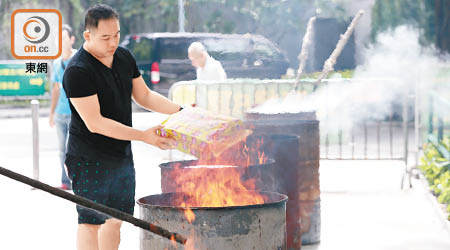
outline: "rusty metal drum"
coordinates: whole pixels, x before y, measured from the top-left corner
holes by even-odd
[[[253,136],[264,136],[265,151],[268,152],[270,157],[275,159],[278,171],[279,169],[278,182],[286,184],[281,186],[279,192],[288,195],[289,201],[287,204],[287,219],[288,249],[300,249],[302,245],[320,243],[320,198],[319,165],[320,155],[319,144],[320,140],[319,131],[319,121],[317,120],[314,112],[265,114],[257,113],[246,113],[246,124],[254,130]]]
[[[264,204],[241,206],[219,207],[190,207],[196,218],[190,224],[185,215],[185,208],[172,205],[176,195],[181,193],[165,193],[143,197],[137,201],[140,208],[140,218],[187,237],[188,241],[186,246],[177,245],[170,241],[157,235],[141,230],[140,235],[140,250],[181,249],[186,250],[190,249],[203,250],[210,249],[233,250],[237,249],[280,250],[286,249],[286,206],[287,196],[272,192],[260,192],[264,197]]]

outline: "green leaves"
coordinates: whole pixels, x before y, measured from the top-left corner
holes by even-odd
[[[441,142],[438,142],[436,138],[432,137],[428,138],[430,142],[424,145],[424,156],[420,160],[420,164],[419,168],[423,171],[423,173],[427,180],[430,186],[430,190],[437,196],[438,202],[445,204],[447,204],[447,211],[450,212],[450,161],[449,157],[450,145],[450,136],[446,136]]]

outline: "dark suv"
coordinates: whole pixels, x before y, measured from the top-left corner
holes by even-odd
[[[192,80],[196,79],[196,73],[194,68],[188,58],[187,51],[190,44],[195,41],[198,41],[205,45],[208,52],[212,57],[221,62],[228,78],[256,78],[260,79],[269,78],[275,79],[286,73],[289,64],[286,55],[274,44],[264,37],[259,35],[247,34],[243,35],[233,34],[201,33],[145,33],[128,35],[122,41],[121,45],[131,50],[135,57],[142,74],[147,83],[153,89],[163,94],[167,95],[169,88],[174,82],[184,80]]]

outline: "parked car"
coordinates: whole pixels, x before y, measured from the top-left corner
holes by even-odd
[[[242,35],[236,34],[198,33],[145,33],[141,34],[131,34],[126,36],[120,44],[129,49],[134,55],[143,76],[150,88],[166,95],[171,85],[175,82],[183,80],[192,80],[196,79],[196,74],[195,69],[188,58],[187,52],[189,45],[193,42],[198,41],[204,44],[209,54],[217,60],[220,61],[223,66],[228,78],[256,78],[260,79],[269,78],[273,79],[280,78],[286,71],[289,66],[288,60],[285,54],[273,43],[264,37],[259,35],[247,34]]]

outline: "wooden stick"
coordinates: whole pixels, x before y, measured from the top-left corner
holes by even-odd
[[[332,71],[337,59],[341,53],[351,35],[352,34],[357,22],[364,13],[364,11],[360,10],[354,18],[348,27],[346,31],[341,37],[332,53],[329,58],[325,61],[322,72],[319,76],[317,80],[314,85],[314,90],[317,90],[316,89],[322,80],[323,79],[328,76],[329,72]]]
[[[303,38],[302,46],[300,54],[298,55],[299,63],[299,67],[297,71],[296,79],[295,84],[293,89],[294,93],[297,89],[298,85],[300,82],[300,78],[303,72],[309,53],[309,49],[312,42],[311,40],[313,31],[313,25],[316,20],[316,16],[314,16],[310,18],[308,22],[307,27],[305,34]],[[302,88],[303,90],[303,86],[302,84]]]
[[[36,180],[27,177],[7,169],[0,167],[0,174],[22,183],[26,184],[59,197],[73,202],[84,207],[94,209],[98,211],[106,214],[123,221],[126,221],[136,226],[166,238],[174,240],[179,243],[184,245],[186,242],[186,238],[176,233],[173,233],[165,229],[153,224],[143,220],[136,218],[129,214],[123,212],[116,209],[105,206],[94,202],[85,198],[69,193]]]

